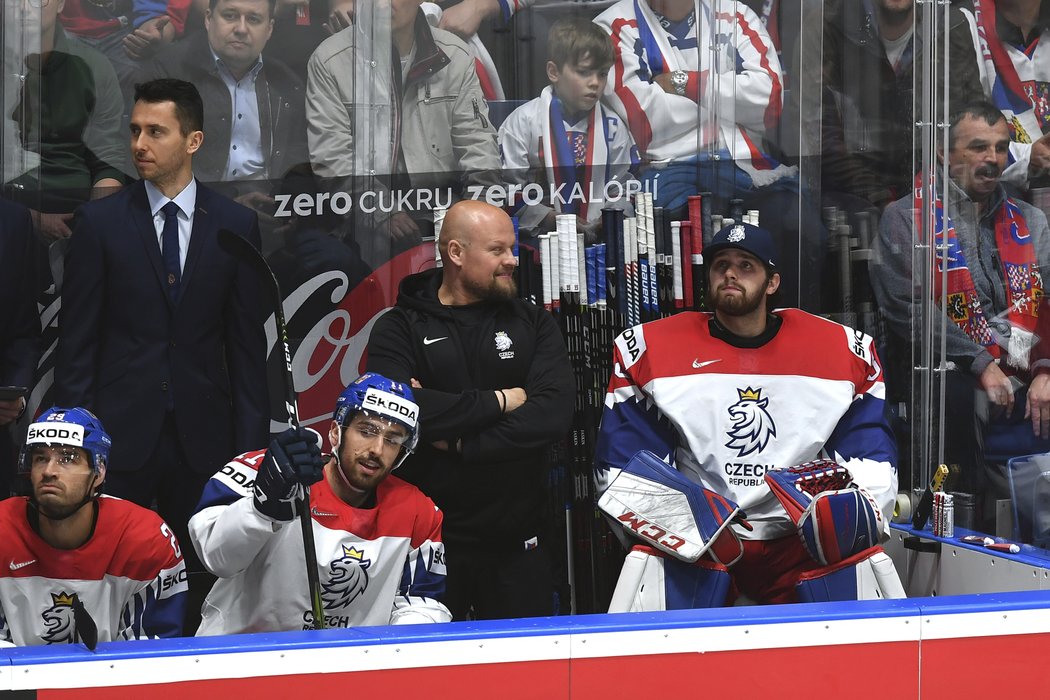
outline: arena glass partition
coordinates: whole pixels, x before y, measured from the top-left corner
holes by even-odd
[[[916,188],[917,208],[914,273],[916,294],[924,289],[913,324],[914,377],[918,392],[912,402],[927,407],[932,438],[912,451],[925,469],[914,471],[913,488],[924,489],[937,475],[933,472],[942,463],[949,468],[944,489],[951,495],[958,535],[980,533],[986,545],[1018,549],[1038,562],[1047,558],[1047,434],[1029,414],[1041,411],[1042,344],[1047,332],[1036,322],[1045,307],[1041,274],[1030,270],[1044,250],[1045,171],[1027,159],[1029,145],[1039,140],[1045,121],[1046,105],[1040,75],[1027,73],[1012,62],[1022,44],[1010,35],[1024,25],[1016,13],[1022,4],[973,2],[922,10],[937,33],[937,55],[926,61],[920,125],[922,189]],[[1003,187],[989,196],[987,207],[974,214],[972,202],[979,202],[981,190],[963,152],[975,131],[989,137],[1004,128],[1010,139],[1008,155],[986,159],[985,171]],[[977,217],[982,221],[983,250],[972,248],[973,233],[966,230]],[[999,109],[1006,120],[993,127],[996,113],[977,119],[981,101]],[[1011,252],[1014,240],[1030,251],[1022,261]],[[967,281],[984,275],[993,283],[991,287]],[[995,358],[979,372],[984,356],[981,347]],[[1012,394],[1012,408],[1003,399]],[[986,242],[995,239],[994,251]],[[1033,4],[1040,17],[1046,14]]]
[[[878,0],[854,3],[703,0],[665,9],[687,31],[693,20],[702,28],[697,43],[667,46],[651,36],[616,47],[602,116],[630,135],[638,156],[615,186],[598,188],[610,213],[568,222],[562,232],[542,224],[520,231],[518,286],[523,297],[550,309],[564,330],[578,388],[573,422],[551,450],[550,507],[559,559],[558,613],[605,611],[625,552],[595,510],[591,462],[616,333],[638,322],[703,308],[701,249],[722,224],[755,218],[779,240],[783,283],[779,303],[827,316],[874,337],[881,356],[899,452],[901,509],[914,510],[937,465],[952,463],[944,416],[957,407],[947,395],[944,300],[933,297],[935,211],[926,195],[905,249],[893,251],[911,267],[906,321],[893,331],[871,282],[886,264],[877,235],[886,205],[911,194],[917,171],[946,180],[950,175],[937,156],[947,140],[946,105],[955,87],[957,60],[944,36],[969,29],[956,4],[916,3],[904,33],[931,50],[901,49],[892,79],[872,72],[864,53],[879,46],[877,8],[908,10],[907,3]],[[561,167],[542,159],[560,157],[540,140],[529,146],[539,163],[517,171],[501,169],[495,131],[547,86],[548,31],[560,18],[597,18],[615,37],[638,31],[628,15],[645,12],[642,0],[609,14],[614,2],[478,2],[422,7],[429,26],[442,26],[442,14],[479,21],[455,67],[473,69],[470,98],[457,107],[455,124],[419,114],[463,95],[447,86],[417,89],[415,103],[398,104],[407,83],[391,53],[401,3],[354,3],[354,25],[330,37],[339,3],[278,1],[263,63],[288,69],[280,98],[260,134],[264,159],[248,179],[233,176],[227,152],[199,159],[201,180],[259,212],[264,253],[282,286],[301,421],[326,435],[334,396],[363,369],[369,330],[394,303],[403,277],[436,265],[435,242],[444,209],[460,198],[482,198],[522,218],[529,205],[576,213],[594,198],[572,196],[578,165],[587,170],[588,146]],[[206,41],[206,2],[168,3],[175,41],[129,64],[116,48],[137,17],[100,37],[87,35],[75,66],[98,89],[89,109],[79,103],[79,144],[48,142],[59,82],[37,58],[58,24],[69,35],[91,16],[131,17],[133,4],[67,0],[61,15],[54,0],[25,0],[4,5],[4,116],[2,136],[5,195],[47,216],[39,223],[43,346],[27,417],[49,406],[58,319],[63,221],[77,204],[95,195],[93,178],[119,171],[131,177],[126,140],[130,88],[138,80],[162,73],[185,78],[173,51],[186,41]],[[1044,469],[1034,450],[1020,449],[1008,438],[1009,448],[981,462],[985,481],[998,485],[994,497],[957,490],[956,523],[1015,541],[1036,557]],[[650,79],[692,59],[701,67],[687,97],[646,101],[615,81]],[[933,533],[911,531],[901,516],[899,568]],[[273,319],[267,325],[270,374],[276,387],[284,367]],[[50,167],[69,167],[71,150],[88,174],[55,179]],[[280,392],[273,391],[272,429],[282,426]],[[204,109],[220,114],[224,105],[208,100]],[[639,65],[645,50],[662,54]],[[405,155],[406,142],[423,150]]]

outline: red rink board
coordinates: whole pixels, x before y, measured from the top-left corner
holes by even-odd
[[[793,648],[575,660],[571,664],[571,698],[679,698],[688,687],[703,688],[704,697],[738,697],[746,686],[746,697],[785,700],[814,700],[841,691],[841,697],[853,700],[888,700],[884,684],[857,684],[857,669],[893,669],[895,698],[919,698],[919,667],[918,642],[893,643]],[[801,682],[799,669],[805,669],[805,681]]]
[[[921,697],[954,700],[965,698],[1050,698],[1050,676],[1046,672],[1047,654],[1050,649],[1050,634],[1026,634],[1020,635],[930,640],[922,642],[922,660]]]
[[[891,601],[549,618],[545,619],[256,635],[222,638],[103,643],[94,654],[80,646],[24,648],[0,651],[0,696],[68,699],[175,698],[239,700],[315,697],[406,697],[414,695],[462,700],[679,698],[702,686],[704,695],[736,697],[745,689],[748,696],[784,700],[847,696],[852,700],[1050,697],[1050,679],[1042,671],[1050,644],[1050,591]],[[858,669],[866,669],[869,681],[858,683]]]
[[[569,663],[561,661],[437,667],[342,673],[311,674],[194,681],[183,683],[73,689],[37,690],[38,700],[191,700],[214,698],[233,700],[301,700],[306,697],[393,699],[415,695],[407,689],[420,688],[419,695],[430,699],[443,698],[515,700],[519,698],[560,700],[569,698]]]

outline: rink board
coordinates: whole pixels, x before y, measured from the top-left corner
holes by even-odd
[[[704,695],[741,692],[810,700],[838,688],[855,699],[978,697],[982,695],[1050,697],[1050,677],[1041,672],[1050,643],[1050,591],[901,600],[562,617],[527,620],[297,632],[215,638],[103,643],[94,653],[72,646],[11,649],[0,655],[0,698],[234,698],[299,698],[304,693],[337,693],[342,696],[378,693],[393,697],[518,699],[673,697],[695,688]]]

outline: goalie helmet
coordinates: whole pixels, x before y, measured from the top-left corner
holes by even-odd
[[[419,430],[419,408],[409,386],[374,373],[365,373],[347,387],[338,397],[333,418],[343,431],[356,414],[360,412],[404,426],[408,432],[408,437],[402,445],[402,450],[394,466],[399,466],[418,444]]]
[[[18,462],[19,473],[28,475],[31,470],[31,453],[34,446],[41,445],[63,445],[81,448],[88,453],[90,465],[95,473],[100,472],[107,464],[112,443],[101,422],[94,414],[83,408],[68,408],[52,407],[39,416],[29,427],[25,444],[20,453]]]

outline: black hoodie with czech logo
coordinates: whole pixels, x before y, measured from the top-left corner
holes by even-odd
[[[407,383],[414,378],[424,387],[413,391],[421,410],[422,431],[419,447],[396,474],[414,484],[434,500],[444,513],[443,540],[451,544],[485,544],[521,548],[528,539],[545,534],[549,446],[569,432],[575,392],[572,373],[562,334],[551,316],[541,307],[519,300],[487,301],[461,306],[443,306],[436,295],[442,279],[440,268],[409,276],[402,281],[396,306],[377,320],[369,338],[367,370]],[[517,409],[503,415],[495,389],[525,388],[528,401]],[[448,450],[434,448],[432,444],[440,441],[451,446]]]

